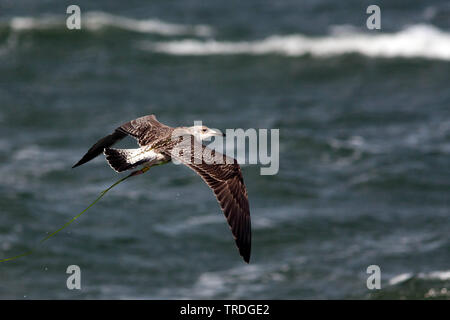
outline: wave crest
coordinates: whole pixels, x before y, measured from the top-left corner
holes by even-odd
[[[111,27],[139,33],[148,33],[169,36],[185,35],[206,36],[212,35],[213,31],[211,27],[204,25],[187,25],[170,23],[162,21],[158,19],[144,19],[142,20],[109,14],[104,12],[87,12],[81,14],[81,28],[91,31],[97,31],[107,27]],[[53,15],[38,17],[14,17],[6,21],[6,25],[14,31],[40,30],[65,28],[67,16]]]
[[[342,28],[328,36],[318,37],[309,37],[302,35],[273,36],[258,41],[236,42],[222,42],[213,40],[203,41],[189,39],[176,41],[145,43],[141,46],[146,50],[174,55],[225,55],[240,54],[259,55],[276,54],[288,56],[300,56],[308,54],[321,57],[340,55],[351,53],[357,53],[371,57],[381,57],[392,58],[396,57],[413,58],[422,58],[446,60],[450,60],[450,34],[430,25],[414,25],[395,33],[383,33],[371,34],[346,28]]]
[[[414,278],[424,280],[431,280],[446,281],[450,280],[450,270],[446,270],[442,271],[432,271],[427,273],[423,272],[417,274],[409,273],[403,273],[394,277],[389,280],[389,284],[391,285],[395,285],[406,282],[407,281]]]

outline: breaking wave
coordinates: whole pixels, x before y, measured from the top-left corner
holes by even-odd
[[[142,20],[110,14],[103,12],[88,12],[81,15],[81,28],[90,31],[97,31],[106,28],[116,28],[134,32],[156,34],[167,36],[187,35],[202,36],[210,36],[213,32],[211,27],[204,25],[191,25],[177,24],[165,22],[158,19],[142,19]],[[14,31],[21,31],[55,29],[66,28],[66,20],[67,16],[59,15],[47,15],[39,17],[15,17],[0,22],[0,26],[11,28]]]
[[[390,285],[396,285],[404,282],[414,278],[418,279],[427,280],[433,280],[446,281],[450,280],[450,270],[447,270],[443,271],[434,271],[426,273],[419,273],[415,275],[412,273],[404,273],[396,276],[390,279],[389,282]]]
[[[300,56],[309,54],[315,56],[323,57],[355,53],[373,57],[381,57],[392,58],[396,57],[450,60],[450,33],[441,30],[433,26],[420,24],[410,26],[396,33],[380,33],[372,34],[345,27],[340,27],[334,30],[331,35],[319,37],[309,37],[301,34],[281,36],[271,36],[262,40],[252,41],[233,42],[209,40],[202,41],[190,39],[186,40],[159,42],[146,42],[142,44],[142,48],[149,51],[176,55],[234,55],[238,54],[259,55],[276,54],[288,56]]]

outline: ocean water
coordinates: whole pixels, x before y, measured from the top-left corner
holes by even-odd
[[[271,128],[280,129],[280,170],[276,176],[261,176],[259,164],[241,166],[249,195],[253,228],[252,262],[247,266],[239,256],[220,208],[207,186],[189,169],[173,165],[161,166],[118,186],[74,223],[38,248],[35,254],[0,264],[0,299],[448,299],[450,295],[450,239],[449,235],[450,159],[450,5],[448,1],[381,1],[382,30],[370,31],[365,28],[367,1],[182,1],[78,1],[82,14],[82,30],[67,30],[65,10],[72,1],[0,1],[0,11],[0,260],[31,250],[48,232],[54,231],[92,202],[98,194],[121,176],[112,171],[102,157],[74,170],[70,168],[95,141],[124,122],[151,113],[170,126],[191,125],[196,119],[213,128]],[[81,269],[81,290],[67,290],[67,266],[78,265]],[[369,290],[366,284],[370,264],[381,268],[381,290]]]

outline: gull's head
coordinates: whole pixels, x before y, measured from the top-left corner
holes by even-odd
[[[224,135],[220,130],[208,128],[207,126],[201,125],[194,125],[196,126],[188,127],[187,129],[189,133],[199,140],[203,140],[214,136],[224,136]]]

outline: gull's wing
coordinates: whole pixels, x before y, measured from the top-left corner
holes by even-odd
[[[72,167],[74,168],[83,164],[93,159],[102,153],[103,153],[104,149],[110,147],[114,144],[128,135],[136,138],[141,146],[150,144],[154,141],[163,136],[165,136],[173,129],[159,122],[154,115],[146,115],[148,116],[141,117],[128,122],[115,129],[113,133],[101,139],[90,148],[80,161],[79,161]]]
[[[174,129],[159,122],[154,115],[150,115],[141,117],[126,123],[116,129],[137,139],[140,146],[149,145],[161,138],[166,136]]]
[[[199,174],[202,178],[213,191],[227,220],[240,253],[244,260],[249,264],[251,249],[251,223],[247,191],[243,179],[240,167],[236,160],[232,159],[210,149],[201,144],[195,153],[193,146],[188,146],[191,150],[191,159],[183,156],[179,149],[173,152],[166,149],[165,153],[178,160]],[[215,159],[221,158],[223,162],[216,164],[212,163],[211,156]],[[202,152],[203,156],[199,153]]]

